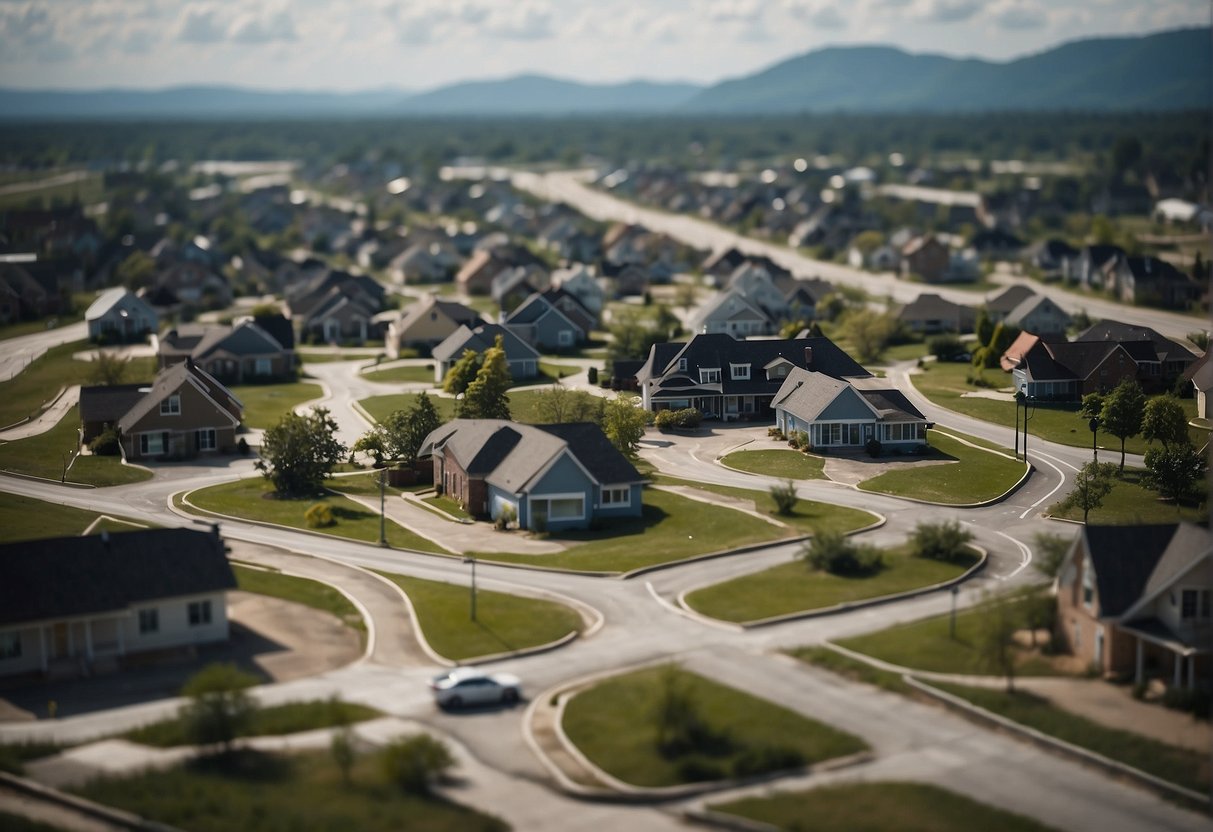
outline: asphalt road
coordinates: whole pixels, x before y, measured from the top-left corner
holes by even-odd
[[[86,338],[88,334],[87,324],[82,321],[67,326],[3,340],[3,347],[0,351],[0,381],[11,379],[50,348]]]

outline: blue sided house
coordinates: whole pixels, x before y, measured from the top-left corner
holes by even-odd
[[[611,443],[597,425],[590,423],[527,425],[505,420],[456,419],[431,432],[422,445],[418,457],[432,459],[435,485],[476,518],[495,519],[512,509],[520,527],[538,530],[584,529],[597,520],[641,516],[643,477]]]
[[[808,436],[810,447],[816,449],[861,450],[874,437],[885,451],[907,451],[926,446],[926,431],[931,425],[901,392],[891,387],[886,379],[874,378],[838,378],[800,368],[792,368],[772,401],[777,427],[785,433],[804,432]]]

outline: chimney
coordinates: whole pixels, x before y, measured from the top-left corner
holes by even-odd
[[[813,359],[813,348],[807,345],[804,349],[804,364],[806,368],[812,367]]]

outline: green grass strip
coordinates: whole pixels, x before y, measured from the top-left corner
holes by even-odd
[[[940,465],[917,466],[887,472],[862,482],[859,489],[946,504],[960,505],[976,503],[996,498],[1009,490],[1022,478],[1026,470],[1024,464],[1011,458],[969,446],[937,430],[928,431],[928,441],[934,450],[955,460]]]
[[[239,589],[300,604],[334,615],[346,625],[365,635],[366,631],[365,621],[355,605],[343,594],[331,586],[309,579],[233,564],[232,568],[236,576]]]
[[[382,712],[368,706],[335,700],[303,701],[256,709],[248,724],[238,736],[279,736],[317,729],[353,724],[382,716]],[[187,727],[177,717],[144,726],[124,733],[123,738],[145,745],[164,748],[192,744]]]
[[[803,480],[824,478],[824,461],[821,457],[811,456],[795,450],[772,449],[764,450],[745,450],[732,452],[721,459],[722,464],[737,470],[784,479]]]

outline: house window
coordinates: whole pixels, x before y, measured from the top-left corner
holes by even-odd
[[[11,659],[16,659],[22,657],[22,648],[21,633],[18,631],[9,631],[7,632],[0,632],[0,660]]]
[[[679,372],[686,372],[687,368],[687,360],[685,357],[679,359],[678,368]]]
[[[266,358],[259,358],[255,360],[255,367],[254,371],[257,376],[267,376],[272,374],[272,359]]]
[[[196,432],[196,445],[198,451],[210,451],[215,450],[217,446],[216,435],[216,430],[212,428],[207,429],[201,429]]]
[[[571,346],[574,341],[574,333],[570,330],[560,330],[558,333],[558,345],[564,347]]]
[[[165,434],[162,432],[154,432],[140,434],[140,450],[142,455],[156,455],[165,453]]]
[[[160,402],[160,415],[179,415],[181,411],[180,402],[180,396],[177,394],[173,394]]]
[[[190,626],[200,626],[210,624],[212,620],[211,600],[205,600],[203,601],[191,602],[188,606],[188,622]]]
[[[142,609],[138,611],[139,630],[140,634],[149,634],[159,632],[159,624],[158,609],[154,608],[149,609]]]
[[[1087,557],[1084,562],[1082,582],[1083,605],[1089,608],[1093,606],[1095,587],[1095,578],[1093,566],[1091,559]]]
[[[584,497],[578,497],[550,499],[549,504],[548,518],[552,520],[569,519],[580,519],[584,517]]]
[[[625,486],[621,487],[603,487],[602,492],[601,506],[605,507],[625,507],[630,505],[630,499],[631,491],[629,487]]]
[[[1211,590],[1183,589],[1181,596],[1181,620],[1209,619],[1211,610]]]
[[[730,376],[732,380],[746,380],[750,379],[750,365],[746,364],[736,365],[738,364],[730,364]]]
[[[720,383],[720,368],[710,369],[700,368],[700,383]]]

